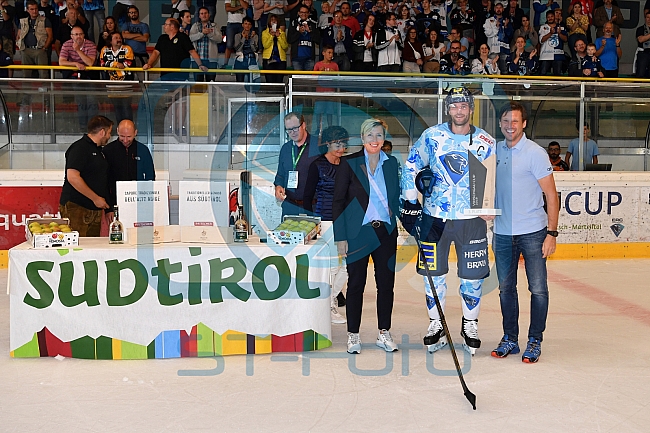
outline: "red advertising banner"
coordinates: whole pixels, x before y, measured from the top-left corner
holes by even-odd
[[[58,209],[62,187],[31,187],[9,186],[0,186],[0,250],[7,250],[25,241],[25,222],[27,218],[41,218],[46,213],[60,217]]]

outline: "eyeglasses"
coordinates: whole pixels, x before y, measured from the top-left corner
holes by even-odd
[[[303,123],[301,123],[297,126],[292,128],[285,128],[286,132],[289,133],[294,133],[298,131],[301,127]]]
[[[348,143],[344,141],[335,141],[329,143],[329,147],[330,147],[333,149],[344,149],[348,147]]]
[[[71,33],[71,36],[84,36],[84,33]]]

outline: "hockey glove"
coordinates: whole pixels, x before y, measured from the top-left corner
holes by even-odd
[[[408,232],[410,234],[414,236],[416,235],[416,228],[420,221],[422,216],[422,207],[418,200],[415,204],[414,204],[407,200],[402,200],[400,204],[400,220],[403,226]]]

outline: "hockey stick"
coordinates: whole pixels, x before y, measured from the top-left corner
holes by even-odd
[[[417,225],[416,230],[417,237],[415,237],[419,252],[424,262],[425,273],[430,285],[435,301],[438,313],[446,336],[449,344],[454,362],[465,396],[472,406],[474,411],[476,408],[476,396],[468,388],[465,382],[454,346],[446,321],[432,277],[429,270],[428,261],[421,244],[420,239],[420,229]]]

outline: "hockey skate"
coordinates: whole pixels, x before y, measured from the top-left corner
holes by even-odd
[[[461,335],[464,339],[463,346],[464,349],[473,356],[475,355],[476,349],[480,348],[481,342],[478,335],[478,319],[472,320],[468,320],[463,317],[462,320],[462,324]]]
[[[438,319],[431,320],[428,328],[427,333],[423,339],[429,353],[433,353],[441,349],[448,344],[446,335],[445,335],[441,321]]]

